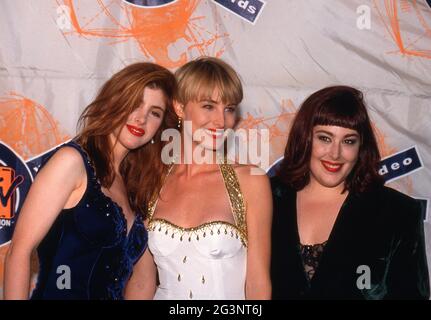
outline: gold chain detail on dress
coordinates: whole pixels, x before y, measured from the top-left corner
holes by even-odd
[[[240,236],[245,246],[247,246],[246,206],[245,205],[243,195],[241,191],[238,179],[234,169],[230,164],[226,163],[226,159],[224,163],[219,164],[219,168],[226,188],[229,199],[230,204],[236,227],[240,233]],[[148,210],[148,218],[150,223],[153,218],[153,215],[156,208],[158,197],[149,203]],[[170,173],[173,167],[173,164],[171,164],[166,175],[164,181]],[[192,228],[183,228],[175,226],[182,229],[194,229]],[[207,223],[203,225],[211,224],[212,223]]]
[[[238,179],[234,169],[231,165],[224,162],[219,167],[227,190],[232,211],[236,226],[242,234],[244,239],[247,239],[246,212],[246,209],[242,192],[241,191]]]

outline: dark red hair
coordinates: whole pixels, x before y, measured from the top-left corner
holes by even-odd
[[[142,102],[144,88],[160,89],[165,95],[166,109],[163,122],[153,138],[155,143],[149,143],[128,153],[120,165],[120,172],[124,181],[131,208],[144,214],[146,213],[146,205],[161,188],[162,178],[167,168],[161,161],[161,151],[164,144],[161,140],[161,134],[164,129],[174,127],[177,119],[172,104],[172,99],[176,89],[176,81],[174,76],[168,69],[153,63],[143,62],[129,65],[112,76],[103,86],[95,99],[83,112],[79,120],[80,132],[75,139],[87,152],[94,164],[98,179],[104,187],[109,188],[113,183],[115,176],[113,165],[112,146],[108,137],[117,128],[124,126],[130,113],[140,106]]]
[[[310,160],[311,156],[313,128],[318,125],[325,125],[338,126],[356,130],[360,138],[360,148],[357,162],[345,182],[345,189],[354,192],[364,192],[376,186],[383,184],[383,179],[378,173],[378,168],[380,157],[377,143],[365,105],[362,92],[354,88],[346,86],[332,86],[320,90],[314,93],[305,100],[297,113],[290,131],[284,157],[277,174],[287,184],[297,190],[303,189],[310,182]]]

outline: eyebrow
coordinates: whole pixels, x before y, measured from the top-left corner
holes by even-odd
[[[199,101],[200,103],[204,102],[202,103],[208,103],[219,104],[220,102],[221,101],[217,101],[210,99],[204,99]],[[229,103],[231,104],[226,104],[227,107],[232,107],[236,108],[237,106],[237,104],[233,103]]]
[[[152,108],[160,109],[162,112],[165,112],[165,108],[159,107],[161,106],[153,105]]]
[[[216,104],[220,102],[210,99],[203,99],[198,102],[207,102]]]
[[[331,132],[324,130],[319,130],[315,132],[316,134],[319,133],[324,133],[332,137],[334,136]],[[352,134],[348,134],[343,137],[344,138],[354,137],[358,137],[359,139],[359,135],[356,133],[350,133]]]

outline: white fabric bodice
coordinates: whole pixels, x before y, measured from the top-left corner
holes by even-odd
[[[153,219],[148,226],[149,236],[148,245],[158,269],[159,283],[154,299],[202,299],[206,300],[223,299],[235,299],[240,300],[245,299],[245,282],[247,250],[239,230],[232,224],[225,222],[215,222],[207,223],[196,228],[183,229],[172,224],[165,220]]]
[[[182,300],[187,299],[213,300],[232,299],[240,300],[245,299],[245,288],[247,253],[246,207],[236,174],[231,165],[224,163],[219,165],[220,171],[223,178],[235,223],[234,224],[224,221],[209,222],[192,228],[183,228],[163,219],[153,218],[157,203],[157,199],[149,205],[148,242],[149,249],[153,255],[158,270],[159,284],[154,299]]]

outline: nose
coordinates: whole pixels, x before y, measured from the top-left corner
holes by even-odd
[[[134,120],[138,125],[142,125],[146,123],[148,115],[142,108],[139,108],[135,111]]]
[[[216,112],[213,119],[213,122],[217,129],[218,128],[224,128],[225,126],[225,114],[224,110],[220,110]]]
[[[334,160],[336,160],[340,157],[341,151],[341,143],[335,142],[333,142],[330,147],[329,153],[330,157]]]

